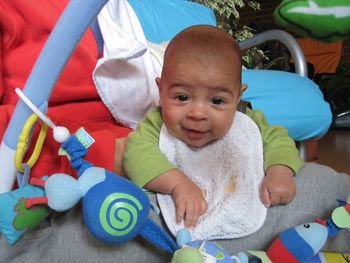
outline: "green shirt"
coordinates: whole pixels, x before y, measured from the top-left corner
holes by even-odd
[[[128,176],[133,182],[142,187],[149,182],[161,174],[170,170],[176,168],[159,149],[159,142],[160,132],[163,122],[161,115],[158,109],[153,109],[147,115],[135,131],[131,132],[127,140],[127,146],[124,155],[124,167]],[[299,153],[292,138],[288,136],[287,130],[279,126],[269,126],[262,112],[252,110],[247,108],[246,113],[258,126],[262,136],[264,157],[264,166],[265,172],[271,165],[280,164],[290,167],[296,174],[304,163],[299,157]]]

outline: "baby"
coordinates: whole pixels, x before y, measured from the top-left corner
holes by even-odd
[[[156,79],[160,97],[160,107],[149,112],[145,119],[140,123],[138,129],[130,134],[124,156],[124,166],[128,177],[140,186],[158,193],[171,194],[176,210],[176,222],[181,223],[183,219],[185,227],[195,227],[199,217],[206,212],[208,205],[201,188],[182,171],[173,165],[159,149],[159,137],[163,123],[169,134],[181,140],[193,149],[205,147],[223,138],[231,129],[242,94],[247,87],[241,83],[241,55],[239,46],[231,36],[216,27],[200,25],[191,27],[184,30],[174,37],[166,49],[161,77]],[[265,176],[260,186],[260,197],[263,204],[267,207],[272,205],[287,204],[292,201],[296,193],[296,188],[293,176],[303,165],[293,140],[289,136],[285,129],[277,126],[269,127],[262,113],[248,109],[244,112],[256,123],[261,134],[263,146]]]

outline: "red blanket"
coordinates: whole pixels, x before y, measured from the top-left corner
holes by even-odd
[[[100,100],[93,83],[91,75],[98,57],[97,46],[92,31],[88,30],[77,47],[58,80],[49,102],[48,116],[58,125],[66,126],[72,132],[76,131],[79,127],[83,127],[93,136],[96,141],[90,149],[87,160],[112,171],[113,167],[115,144],[114,142],[117,137],[124,137],[129,133],[130,129],[118,125]],[[38,6],[31,1],[23,0],[0,1],[0,48],[1,52],[0,69],[0,138],[2,139],[18,98],[14,91],[16,87],[23,88],[39,53],[60,15],[69,1],[65,0],[42,0]],[[65,157],[59,157],[57,154],[59,146],[49,134],[45,142],[42,153],[37,163],[32,170],[32,176],[40,177],[44,175],[51,175],[52,173],[63,172],[70,174],[74,173]]]

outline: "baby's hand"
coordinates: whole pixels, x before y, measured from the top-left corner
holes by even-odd
[[[176,185],[173,189],[171,193],[175,204],[176,210],[176,221],[179,225],[184,218],[185,227],[195,227],[196,224],[200,216],[207,210],[208,206],[206,200],[205,200],[201,189],[194,183],[189,179]]]
[[[266,207],[282,204],[287,204],[291,202],[294,198],[296,194],[296,186],[293,177],[293,171],[289,167],[282,165],[274,165],[269,167],[267,171],[261,186],[260,192],[260,196],[263,203]]]

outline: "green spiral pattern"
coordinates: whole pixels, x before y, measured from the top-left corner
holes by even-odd
[[[106,197],[106,198],[102,204],[99,215],[100,222],[104,230],[109,234],[113,236],[122,236],[126,235],[131,231],[132,231],[136,224],[138,219],[138,212],[142,210],[142,206],[140,202],[134,197],[128,194],[122,193],[113,193]],[[115,217],[117,212],[118,218]]]

